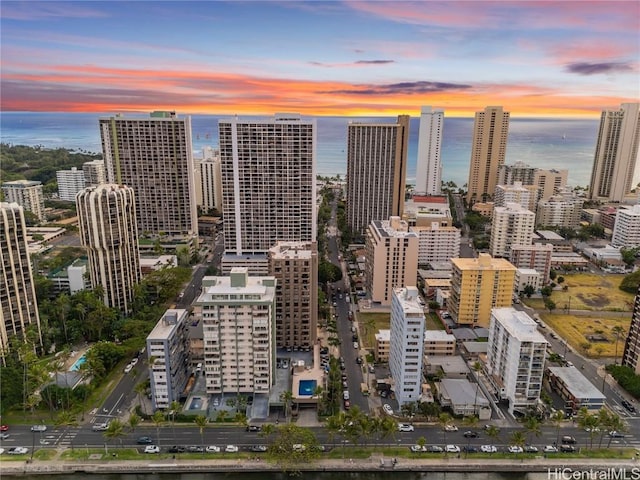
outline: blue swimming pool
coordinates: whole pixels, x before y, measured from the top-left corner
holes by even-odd
[[[317,386],[317,381],[315,380],[301,380],[299,384],[299,395],[307,395],[312,396]]]
[[[200,397],[193,397],[190,404],[189,409],[190,410],[200,410],[202,407],[202,398]]]
[[[70,368],[70,371],[78,371],[82,365],[86,362],[86,355],[83,355],[79,358],[78,358]]]

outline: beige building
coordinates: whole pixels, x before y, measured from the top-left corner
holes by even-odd
[[[571,192],[562,192],[551,197],[547,200],[539,202],[537,211],[536,224],[545,227],[549,226],[575,228],[579,226],[581,219],[584,199],[575,195]]]
[[[375,351],[375,359],[376,363],[388,363],[389,359],[390,339],[390,330],[384,329],[380,329],[375,335],[376,346]]]
[[[502,207],[495,207],[492,221],[490,243],[490,252],[492,256],[499,257],[508,258],[510,254],[511,245],[531,245],[534,232],[535,214],[518,204],[514,203],[509,203]]]
[[[395,123],[349,123],[347,137],[347,223],[354,233],[364,233],[372,221],[381,221],[393,216],[402,217],[404,204],[410,116],[401,114]]]
[[[524,291],[527,286],[533,287],[534,292],[538,292],[539,289],[543,286],[542,281],[542,275],[538,271],[534,269],[524,268],[517,268],[516,272],[514,288],[514,293],[517,294]]]
[[[477,213],[485,217],[492,218],[493,216],[494,202],[478,202],[473,204],[472,211]]]
[[[640,374],[640,287],[639,287],[635,297],[633,312],[629,331],[626,340],[622,360],[622,365],[630,367],[636,374]]]
[[[425,195],[421,196],[414,195],[412,198],[405,201],[402,219],[408,222],[409,226],[423,226],[430,227],[433,222],[438,222],[441,227],[452,226],[452,218],[447,196],[429,196]]]
[[[535,201],[545,200],[554,195],[566,187],[568,175],[568,170],[562,170],[552,169],[548,170],[532,167],[523,162],[517,162],[512,165],[501,165],[498,174],[498,184],[503,185],[512,185],[520,181],[525,188],[537,187]],[[530,210],[535,211],[535,208],[529,208]]]
[[[415,284],[417,280],[418,252],[418,237],[416,233],[410,232],[407,223],[398,217],[392,216],[390,220],[372,221],[368,228],[365,249],[365,281],[366,287],[372,301],[384,305],[391,305],[393,289]]]
[[[40,220],[45,220],[44,209],[44,200],[42,183],[38,181],[20,180],[6,182],[2,184],[2,189],[5,197],[5,201],[9,203],[16,203],[34,215]]]
[[[609,202],[623,202],[634,186],[633,181],[638,162],[638,151],[640,140],[640,103],[626,103],[621,105],[620,110],[607,110],[602,112],[592,171],[589,191],[591,199]]]
[[[197,205],[206,213],[213,209],[222,212],[222,187],[221,164],[219,151],[205,146],[204,153],[204,158],[196,161],[196,167],[195,171],[196,181],[196,193]]]
[[[547,284],[550,280],[551,260],[553,252],[553,245],[549,244],[533,244],[531,245],[512,245],[510,251],[510,262],[517,268],[530,269],[534,269],[540,274],[542,284]]]
[[[425,330],[424,335],[424,347],[423,354],[425,357],[432,356],[450,356],[455,355],[456,345],[456,340],[454,335],[448,333],[444,330]],[[424,363],[427,363],[425,359]]]
[[[317,334],[318,286],[318,260],[317,247],[315,243],[294,242],[279,242],[269,250],[269,273],[276,278],[276,347],[297,347],[309,351],[316,342]]]
[[[58,197],[62,200],[75,202],[75,198],[76,194],[85,188],[85,183],[84,172],[76,167],[73,167],[69,170],[62,170],[56,171],[56,176],[58,187]]]
[[[136,284],[141,281],[141,271],[138,247],[138,231],[136,227],[135,199],[133,189],[125,186],[110,184],[104,184],[96,187],[90,187],[79,193],[76,198],[81,243],[87,250],[90,276],[93,289],[100,285],[104,292],[104,302],[107,306],[117,308],[125,312],[130,312]]]
[[[494,195],[498,177],[498,169],[504,162],[506,151],[509,123],[509,112],[504,112],[502,107],[501,106],[486,107],[484,111],[475,114],[471,156],[468,181],[467,203],[471,204],[481,201],[485,202]]]
[[[448,310],[454,320],[460,325],[479,327],[488,327],[492,308],[497,307],[511,307],[514,287],[516,269],[509,261],[499,258],[493,258],[489,255],[480,253],[478,258],[456,258],[451,260],[453,267],[453,274],[451,284],[451,294],[448,304]]]
[[[274,277],[249,277],[247,268],[234,268],[228,277],[204,277],[202,284],[202,292],[195,304],[194,315],[202,320],[204,343],[204,370],[207,394],[231,393],[240,394],[268,394],[275,380],[275,344],[272,334],[275,322],[276,302],[276,281]]]
[[[525,186],[520,182],[516,182],[512,185],[497,185],[494,197],[494,207],[504,207],[509,203],[516,203],[529,210],[535,212],[537,201],[537,187],[533,186]]]
[[[99,120],[99,124],[108,182],[131,187],[135,193],[137,225],[140,234],[179,236],[197,236],[197,214],[194,171],[194,162],[192,154],[191,123],[190,117],[180,118],[173,112],[154,112],[147,118],[125,118],[120,115]]]
[[[26,223],[24,217],[23,207],[16,203],[0,202],[0,282],[1,286],[0,291],[0,355],[3,365],[5,353],[9,350],[11,336],[23,337],[26,327],[33,325],[41,341],[40,322],[31,262],[28,251]]]
[[[85,162],[82,166],[85,182],[85,187],[96,186],[102,184],[107,183],[106,176],[105,164],[103,160],[94,160],[89,162]]]
[[[461,236],[460,229],[452,226],[440,226],[439,222],[434,222],[428,227],[411,227],[408,229],[418,235],[418,265],[425,265],[432,262],[449,261],[449,259],[459,257],[460,253],[460,240]]]

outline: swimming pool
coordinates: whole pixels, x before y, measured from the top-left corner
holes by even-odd
[[[189,409],[190,410],[200,410],[202,407],[202,398],[200,397],[193,397],[190,404]]]
[[[78,371],[83,364],[86,363],[86,354],[84,354],[79,358],[78,358],[70,368],[69,370],[72,371]]]
[[[299,395],[307,395],[312,396],[317,386],[317,381],[315,380],[300,380],[299,387]]]

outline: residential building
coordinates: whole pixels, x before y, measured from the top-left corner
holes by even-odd
[[[409,227],[410,231],[417,234],[418,238],[418,265],[425,265],[434,262],[443,262],[460,256],[460,242],[461,236],[460,229],[452,226],[447,227],[440,226],[438,222],[433,222],[430,227]]]
[[[453,221],[449,205],[448,197],[444,196],[424,196],[413,195],[413,197],[405,201],[402,219],[408,222],[409,226],[424,226],[429,227],[434,222],[438,222],[441,227],[452,226]]]
[[[162,316],[146,339],[146,346],[149,369],[149,375],[153,406],[157,409],[170,409],[173,401],[180,401],[189,378],[188,359],[188,325],[189,311],[184,309],[168,309]]]
[[[576,414],[584,407],[592,413],[596,413],[605,408],[606,396],[595,387],[574,365],[570,367],[548,367],[548,374],[549,382],[553,389],[557,391],[565,402],[564,412],[568,414]]]
[[[40,220],[45,220],[44,209],[44,200],[42,183],[38,181],[19,180],[2,183],[2,188],[6,203],[16,203],[34,215]]]
[[[473,132],[470,166],[469,171],[467,201],[469,205],[479,201],[484,202],[494,194],[498,176],[498,169],[504,162],[506,151],[509,123],[509,112],[504,112],[502,107],[486,107],[484,111],[476,113]]]
[[[520,205],[525,209],[536,212],[535,211],[537,200],[537,187],[533,186],[526,187],[520,182],[515,182],[511,185],[497,185],[496,188],[494,198],[494,207],[504,207],[509,203],[515,203]]]
[[[493,218],[491,228],[490,245],[489,249],[492,256],[497,257],[509,258],[511,245],[531,245],[534,233],[535,214],[518,204],[514,203],[508,203],[503,207],[494,207]]]
[[[501,165],[498,174],[498,184],[503,185],[513,185],[517,182],[521,182],[524,187],[537,187],[535,201],[546,200],[566,187],[568,175],[568,170],[562,170],[552,169],[548,170],[532,167],[523,162],[517,162],[512,165]],[[535,209],[529,207],[533,212]]]
[[[467,417],[475,415],[478,419],[483,421],[491,419],[491,404],[482,391],[477,385],[470,382],[465,378],[443,378],[438,384],[438,398],[441,406],[450,408],[453,414],[459,416]]]
[[[536,225],[545,226],[564,227],[576,229],[580,223],[584,199],[575,195],[571,192],[564,191],[538,203]]]
[[[444,330],[425,330],[424,335],[424,347],[423,354],[425,357],[430,356],[450,356],[455,355],[456,345],[456,340],[454,335],[448,333]]]
[[[532,287],[534,292],[538,292],[543,285],[542,280],[542,276],[537,270],[528,268],[517,268],[515,277],[514,288],[514,292],[517,294],[524,291],[527,286]]]
[[[375,334],[376,348],[374,354],[376,363],[389,363],[390,339],[390,330],[385,329],[381,329]]]
[[[32,268],[28,250],[26,224],[24,216],[24,208],[16,203],[0,202],[0,261],[1,265],[0,276],[0,333],[0,355],[3,365],[6,352],[10,349],[12,336],[23,337],[25,331],[29,326],[33,325],[41,344],[40,322]]]
[[[394,289],[417,282],[418,251],[418,237],[416,233],[410,232],[407,223],[398,217],[392,217],[388,220],[372,221],[367,232],[365,251],[366,260],[365,265],[365,288],[369,293],[372,301],[384,305],[391,304]]]
[[[202,292],[195,303],[195,315],[202,320],[204,340],[204,370],[207,394],[231,393],[238,394],[267,394],[275,381],[275,342],[273,337],[276,309],[276,279],[272,277],[250,277],[247,268],[239,267],[233,269],[228,277],[204,277],[202,284]]]
[[[76,198],[81,243],[87,250],[91,283],[93,288],[101,286],[104,296],[104,302],[107,306],[117,308],[127,313],[131,311],[135,285],[139,283],[141,279],[136,222],[136,204],[133,189],[127,186],[104,184],[94,187],[90,187],[79,193]]]
[[[316,128],[315,120],[302,119],[298,114],[276,114],[274,118],[251,120],[235,118],[219,120],[219,133],[222,180],[225,255],[249,256],[254,255],[264,255],[279,241],[310,242],[316,241]]]
[[[396,123],[362,123],[350,122],[348,126],[347,139],[347,179],[346,184],[347,224],[355,234],[363,234],[372,221],[381,221],[393,216],[402,217],[405,197],[409,128],[410,117],[406,115],[399,115]]]
[[[547,342],[543,335],[538,331],[536,322],[527,313],[510,308],[492,308],[489,330],[487,361],[486,366],[488,377],[495,385],[501,398],[508,401],[510,413],[518,412],[523,415],[528,408],[537,406],[542,388]]]
[[[493,217],[494,202],[475,202],[472,207],[472,211],[490,219]]]
[[[551,244],[553,248],[553,253],[560,252],[573,252],[573,247],[571,241],[565,238],[553,231],[549,230],[536,230],[533,239],[533,244]]]
[[[640,374],[640,291],[640,287],[639,287],[635,297],[633,311],[629,331],[626,340],[621,364],[630,367],[636,374]]]
[[[477,258],[455,258],[451,260],[453,267],[450,298],[447,303],[449,312],[453,320],[459,325],[478,327],[487,327],[490,321],[491,309],[495,307],[511,307],[516,268],[505,259],[493,258],[488,254],[480,253]]]
[[[318,254],[315,242],[310,243],[300,242],[279,242],[269,250],[269,267],[270,275],[276,278],[276,319],[275,326],[277,347],[296,347],[309,351],[317,341],[318,279]]]
[[[441,195],[442,172],[441,155],[444,116],[444,111],[440,109],[434,109],[430,106],[422,106],[421,111],[418,139],[418,148],[416,170],[416,181],[415,192],[420,194],[433,195]]]
[[[86,258],[77,258],[70,263],[48,274],[47,277],[52,283],[52,293],[57,294],[65,293],[72,295],[83,290],[87,290],[91,288],[91,282],[87,274],[87,266],[88,262]]]
[[[550,282],[551,261],[553,250],[553,245],[537,243],[530,245],[512,245],[510,249],[510,255],[509,260],[516,268],[533,269],[537,271],[541,277],[541,282],[545,285]]]
[[[82,166],[85,182],[85,187],[89,187],[96,186],[102,184],[107,183],[105,165],[104,160],[94,160],[89,162],[85,162]]]
[[[620,208],[617,213],[611,242],[612,246],[618,248],[622,247],[629,248],[633,248],[640,247],[640,204],[636,204],[629,208]]]
[[[58,187],[58,197],[62,200],[75,202],[75,198],[76,194],[85,188],[85,178],[83,170],[79,170],[75,167],[73,167],[69,170],[62,170],[56,171],[56,175]]]
[[[419,297],[417,288],[413,286],[394,289],[391,308],[389,370],[394,383],[394,391],[399,405],[401,406],[406,403],[416,402],[420,396],[422,380],[422,362],[424,342],[425,319],[422,305],[418,301]]]
[[[108,182],[131,187],[135,193],[137,225],[139,234],[184,237],[197,237],[197,213],[195,189],[194,162],[192,154],[191,123],[190,117],[181,118],[174,112],[158,111],[145,118],[126,118],[119,115],[108,118],[101,118],[99,122],[104,158]]]
[[[203,151],[204,153],[204,158],[196,161],[196,192],[197,204],[205,213],[215,209],[220,212],[223,210],[222,201],[222,177],[221,162],[219,150],[209,147],[205,147]]]
[[[606,110],[602,112],[591,177],[589,193],[591,199],[612,202],[623,202],[634,186],[633,181],[634,175],[638,162],[638,151],[640,140],[640,103],[623,103],[619,110]]]

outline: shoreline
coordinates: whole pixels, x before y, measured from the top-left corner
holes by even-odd
[[[410,472],[480,472],[487,473],[552,472],[556,469],[568,469],[572,471],[583,471],[640,470],[640,463],[632,459],[512,459],[484,459],[480,461],[475,459],[411,459],[401,458],[394,467],[391,457],[376,459],[331,459],[321,460],[312,465],[301,465],[289,470],[293,472],[378,472],[387,471]],[[90,474],[122,474],[195,473],[264,472],[262,471],[281,472],[283,468],[265,461],[227,460],[176,460],[171,459],[154,462],[145,460],[115,461],[85,461],[81,462],[51,461],[29,461],[4,462],[0,463],[0,477],[18,477],[28,475]]]

